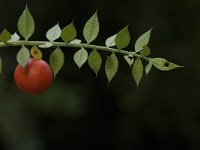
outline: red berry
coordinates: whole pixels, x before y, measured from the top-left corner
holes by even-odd
[[[49,65],[43,60],[39,60],[32,58],[30,58],[27,63],[24,69],[23,68],[20,64],[17,65],[14,74],[14,79],[16,84],[21,91],[31,94],[36,95],[44,93],[51,85],[53,80],[53,74],[51,69]]]

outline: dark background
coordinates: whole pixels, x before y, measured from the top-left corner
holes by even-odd
[[[112,150],[144,150],[148,149],[159,150],[200,150],[200,94],[199,90],[200,76],[200,61],[199,57],[200,51],[199,47],[200,23],[199,18],[200,0],[194,0],[120,0],[39,0],[21,1],[1,0],[0,9],[0,31],[5,27],[13,34],[17,29],[16,25],[18,19],[25,7],[26,2],[36,22],[36,28],[35,33],[31,40],[45,40],[45,32],[59,21],[61,27],[64,27],[74,19],[74,23],[78,31],[78,38],[83,39],[82,32],[83,27],[88,18],[98,9],[100,25],[100,32],[97,40],[93,43],[98,45],[103,45],[106,38],[116,33],[128,24],[132,38],[129,50],[133,49],[135,41],[141,34],[154,26],[149,46],[152,50],[151,57],[162,57],[185,67],[168,72],[163,72],[153,69],[147,77],[144,76],[140,85],[137,89],[132,77],[131,72],[129,67],[120,55],[118,55],[120,62],[119,71],[109,87],[105,76],[104,67],[102,67],[97,79],[86,63],[80,71],[73,61],[73,55],[76,49],[68,48],[62,49],[65,54],[66,60],[64,66],[51,87],[46,93],[40,96],[30,96],[19,91],[15,85],[13,78],[13,74],[16,64],[16,55],[20,47],[10,48],[0,48],[0,55],[4,61],[3,68],[5,79],[0,78],[0,150],[7,150]],[[43,50],[47,62],[51,50]],[[104,60],[109,53],[101,53]]]

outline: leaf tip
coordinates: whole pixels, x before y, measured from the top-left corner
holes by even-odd
[[[110,88],[110,81],[108,79],[108,88]]]
[[[180,68],[184,68],[184,66],[177,65],[179,66],[176,67]]]

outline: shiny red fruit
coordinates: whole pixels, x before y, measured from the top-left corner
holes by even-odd
[[[21,91],[31,94],[36,95],[44,93],[51,85],[53,80],[53,74],[51,69],[49,65],[43,60],[39,60],[32,58],[30,58],[26,65],[24,69],[23,68],[20,64],[18,64],[15,70],[14,75],[14,79],[16,84]]]

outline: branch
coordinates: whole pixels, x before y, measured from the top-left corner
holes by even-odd
[[[103,51],[113,52],[125,55],[131,55],[145,60],[147,61],[151,60],[147,57],[145,57],[134,52],[127,51],[123,50],[115,49],[116,48],[111,48],[104,46],[100,46],[88,44],[83,43],[79,44],[72,43],[58,42],[50,42],[54,45],[52,46],[59,47],[66,47],[81,48],[81,47],[89,49],[94,49],[98,50]],[[18,40],[20,41],[9,42],[5,42],[7,43],[0,42],[0,47],[18,46],[23,46],[21,45],[28,46],[38,46],[46,44],[44,43],[49,43],[49,41],[32,41]]]

